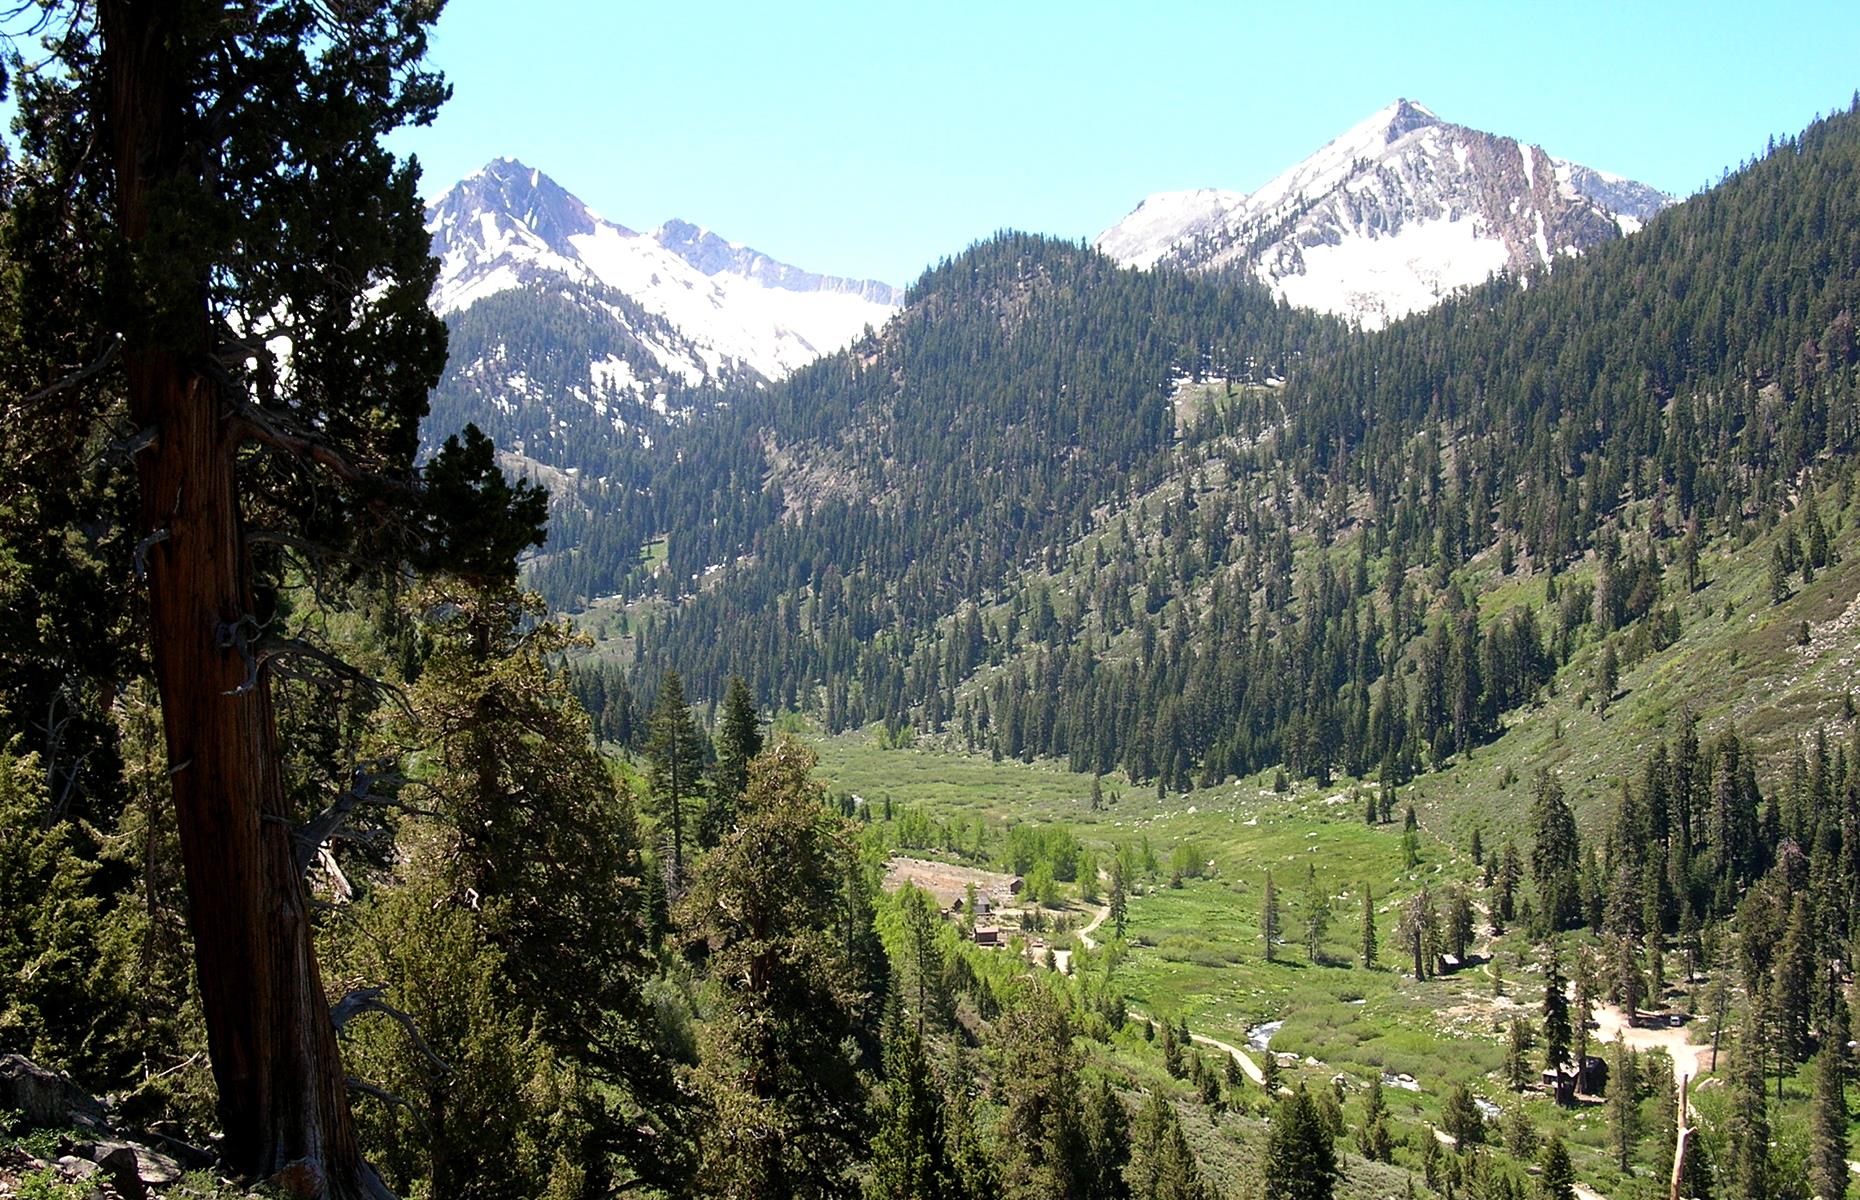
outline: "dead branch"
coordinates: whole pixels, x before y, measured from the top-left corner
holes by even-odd
[[[339,902],[346,902],[353,899],[354,890],[335,857],[326,846],[319,846],[315,853],[318,865],[329,875]]]
[[[355,465],[341,448],[314,433],[297,428],[287,417],[246,401],[236,401],[232,420],[234,431],[242,437],[326,468],[343,481],[359,488],[380,488],[395,492],[411,492],[409,485]]]
[[[367,673],[315,645],[298,638],[264,638],[255,657],[259,665],[291,657],[309,658],[337,677],[372,691],[392,701],[412,720],[416,714],[402,689]]]
[[[219,649],[236,651],[246,663],[246,676],[239,685],[222,693],[229,696],[245,695],[257,688],[259,672],[264,660],[253,650],[254,643],[262,637],[263,627],[252,614],[243,614],[235,621],[221,624],[216,632],[216,638]]]
[[[431,1132],[418,1109],[408,1101],[376,1085],[367,1083],[352,1076],[345,1077],[345,1083],[350,1089],[379,1100],[390,1107],[399,1107],[404,1108],[427,1137],[431,1138]]]
[[[387,805],[393,802],[391,798],[377,794],[374,789],[375,784],[384,779],[399,779],[383,771],[372,770],[365,764],[354,768],[350,787],[338,796],[314,818],[293,833],[297,846],[297,864],[299,872],[306,872],[328,842],[340,829],[351,812],[361,804]]]
[[[356,1017],[369,1012],[377,1012],[389,1017],[401,1025],[422,1055],[442,1074],[451,1074],[452,1068],[432,1050],[419,1032],[414,1021],[409,1015],[387,1003],[381,998],[386,990],[383,986],[355,988],[331,1006],[330,1017],[338,1036],[342,1035],[348,1022]]]
[[[121,347],[121,338],[113,333],[108,343],[92,362],[71,372],[51,385],[27,396],[18,403],[21,408],[28,407],[75,387],[105,370],[114,360]]]
[[[170,531],[166,528],[161,528],[150,533],[138,541],[133,553],[133,561],[134,571],[138,582],[145,581],[147,576],[147,563],[146,558],[148,551],[158,544],[170,539]]]

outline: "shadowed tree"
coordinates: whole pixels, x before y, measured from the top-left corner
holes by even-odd
[[[709,799],[700,831],[700,843],[707,848],[713,847],[734,822],[736,806],[748,783],[748,765],[764,747],[760,719],[752,694],[742,676],[733,676],[727,689],[718,720],[716,740],[716,762]]]
[[[699,1184],[707,1193],[739,1200],[767,1196],[822,1197],[853,1195],[851,1166],[862,1155],[863,1097],[848,1042],[861,996],[841,938],[846,864],[853,851],[843,820],[824,808],[822,788],[810,778],[816,758],[797,743],[782,739],[752,762],[739,823],[701,863],[677,914],[704,955],[717,991],[715,1011],[703,1034],[699,1086],[715,1114],[715,1125],[704,1144]]]
[[[649,734],[646,752],[649,766],[649,788],[654,812],[671,839],[670,881],[674,890],[682,889],[686,876],[684,852],[687,838],[686,815],[698,796],[703,769],[705,740],[687,706],[682,681],[676,670],[667,670],[661,680],[659,694],[649,721]]]
[[[8,251],[57,286],[56,340],[77,363],[11,412],[29,422],[52,418],[46,405],[98,415],[119,398],[128,415],[139,507],[135,569],[146,574],[148,642],[161,711],[227,1170],[276,1180],[289,1193],[349,1197],[381,1191],[359,1156],[330,1012],[314,953],[302,862],[324,831],[285,791],[271,680],[282,670],[348,673],[317,648],[282,636],[276,598],[292,562],[348,580],[407,562],[508,578],[514,554],[540,538],[541,502],[508,490],[473,440],[448,446],[428,475],[447,474],[464,509],[438,502],[414,466],[420,420],[444,359],[444,327],[425,305],[434,277],[414,168],[381,149],[379,138],[399,125],[429,121],[446,88],[418,65],[436,8],[363,1],[335,9],[312,1],[44,4],[38,14],[47,52],[18,82],[21,155],[9,200],[31,234]]]
[[[1302,1085],[1292,1095],[1281,1100],[1275,1109],[1262,1166],[1264,1200],[1331,1200],[1338,1172],[1332,1138],[1307,1090]]]

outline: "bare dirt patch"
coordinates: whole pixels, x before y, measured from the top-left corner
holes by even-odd
[[[948,909],[956,900],[964,898],[971,883],[979,896],[986,896],[997,911],[1017,903],[1013,887],[1015,876],[929,860],[895,856],[888,864],[884,885],[887,891],[896,891],[907,882],[930,893],[941,909]]]

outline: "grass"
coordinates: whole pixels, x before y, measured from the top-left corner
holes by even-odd
[[[1825,513],[1840,561],[1772,605],[1767,571],[1775,529],[1706,555],[1701,588],[1682,593],[1672,567],[1661,603],[1681,613],[1680,637],[1668,648],[1638,652],[1628,632],[1613,635],[1622,666],[1618,692],[1600,713],[1590,693],[1603,642],[1588,630],[1540,702],[1508,715],[1501,735],[1403,789],[1400,804],[1415,803],[1421,821],[1422,862],[1404,870],[1398,826],[1368,826],[1350,782],[1276,795],[1257,776],[1176,796],[1106,777],[1102,810],[1089,807],[1093,779],[1055,763],[1000,761],[932,743],[895,750],[869,732],[810,739],[822,753],[820,775],[832,790],[920,808],[942,822],[1064,822],[1093,849],[1146,848],[1164,868],[1134,889],[1124,945],[1074,958],[1080,974],[1104,973],[1138,1008],[1239,1046],[1255,1024],[1283,1019],[1272,1048],[1298,1057],[1288,1076],[1321,1085],[1340,1075],[1352,1097],[1377,1076],[1412,1076],[1420,1090],[1386,1087],[1384,1095],[1406,1138],[1397,1163],[1411,1169],[1445,1096],[1459,1084],[1568,1142],[1582,1178],[1609,1196],[1643,1188],[1659,1147],[1644,1137],[1635,1155],[1637,1180],[1623,1179],[1612,1162],[1606,1117],[1597,1105],[1562,1110],[1541,1097],[1512,1095],[1500,1080],[1505,1028],[1514,1012],[1536,1013],[1542,977],[1518,966],[1530,949],[1515,935],[1496,942],[1507,994],[1496,996],[1487,966],[1421,982],[1401,973],[1393,910],[1416,889],[1470,879],[1475,870],[1464,850],[1475,827],[1494,852],[1508,835],[1527,844],[1532,777],[1540,766],[1557,774],[1587,833],[1613,808],[1623,779],[1636,779],[1652,746],[1677,734],[1683,713],[1696,715],[1704,741],[1733,725],[1763,760],[1766,785],[1781,774],[1792,747],[1822,724],[1835,742],[1848,737],[1860,631],[1841,620],[1860,599],[1860,516]],[[1258,1115],[1219,1115],[1184,1103],[1184,1124],[1217,1183],[1250,1179],[1259,1142]],[[1519,605],[1549,608],[1544,574],[1500,574],[1488,553],[1461,572],[1488,621]],[[1095,1064],[1140,1089],[1180,1087],[1158,1071],[1155,1051],[1129,1030],[1092,1051]],[[1318,965],[1300,947],[1307,866],[1330,899],[1331,920]],[[1802,1152],[1807,1083],[1798,1076],[1774,1116],[1780,1156]],[[1400,1174],[1350,1156],[1343,1188],[1345,1196],[1387,1196],[1400,1187]],[[1279,885],[1284,943],[1267,962],[1259,927],[1264,876],[1269,868]],[[1363,887],[1373,888],[1381,962],[1375,970],[1355,964]],[[1178,847],[1201,869],[1169,887],[1167,865]],[[1710,1119],[1723,1104],[1722,1087],[1697,1092],[1698,1109]],[[1595,575],[1589,562],[1559,576],[1571,584]],[[1805,620],[1814,644],[1796,646]]]

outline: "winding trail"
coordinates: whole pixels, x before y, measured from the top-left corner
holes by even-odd
[[[1246,1052],[1233,1045],[1203,1034],[1190,1032],[1192,1042],[1218,1050],[1232,1057],[1239,1065],[1245,1075],[1257,1085],[1264,1086],[1264,1073],[1255,1060]],[[1150,1018],[1143,1011],[1134,1007],[1128,1007],[1126,1016],[1132,1020],[1145,1020]],[[1289,1089],[1281,1087],[1281,1093],[1287,1093]]]

